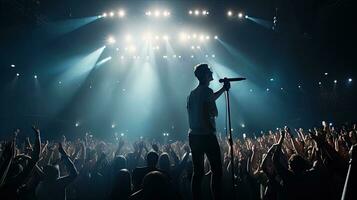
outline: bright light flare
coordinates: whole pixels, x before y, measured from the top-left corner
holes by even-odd
[[[192,15],[193,13],[193,11],[191,10],[189,10],[189,15]]]
[[[128,33],[125,37],[125,41],[128,42],[130,42],[132,40],[132,36],[129,34]]]
[[[105,11],[102,15],[103,18],[104,16],[104,18],[108,16],[108,15]]]
[[[113,44],[117,42],[116,41],[114,37],[113,36],[109,36],[107,40],[108,45],[109,44]]]
[[[200,11],[199,10],[195,10],[195,12],[194,12],[197,17],[200,13]]]
[[[241,11],[238,15],[239,18],[242,19],[244,15],[243,14]]]
[[[350,84],[352,82],[352,78],[349,78],[348,81]]]
[[[123,10],[119,10],[118,12],[118,16],[121,18],[125,16],[125,11]]]
[[[228,11],[227,14],[227,16],[231,17],[233,14],[233,12],[232,11]]]
[[[110,17],[114,17],[114,12],[110,12],[109,15]]]

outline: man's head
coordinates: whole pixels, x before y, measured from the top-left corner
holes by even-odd
[[[206,64],[199,64],[195,66],[194,71],[195,76],[196,76],[200,83],[208,83],[213,80],[212,73],[212,72],[208,65]]]
[[[304,158],[297,154],[294,154],[290,157],[289,162],[289,166],[291,170],[295,173],[300,173],[308,169],[308,165],[306,160]]]
[[[159,156],[158,155],[156,152],[152,151],[148,153],[146,157],[147,165],[150,167],[155,167],[157,165]]]

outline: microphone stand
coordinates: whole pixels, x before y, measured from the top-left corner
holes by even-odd
[[[230,103],[229,90],[230,89],[226,90],[226,106],[228,118],[228,130],[229,136],[228,140],[230,148],[230,152],[231,168],[231,173],[232,187],[234,194],[233,194],[235,198],[235,181],[234,164],[234,156],[233,145],[233,141],[231,125],[231,120],[230,107]]]

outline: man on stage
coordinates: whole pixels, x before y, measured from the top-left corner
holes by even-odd
[[[204,174],[204,154],[206,154],[211,167],[211,192],[215,200],[220,199],[221,188],[222,166],[220,148],[215,134],[216,132],[215,118],[217,117],[218,113],[215,101],[218,98],[222,95],[224,91],[229,90],[230,86],[230,82],[225,82],[224,86],[216,92],[209,88],[209,84],[213,79],[211,70],[206,63],[195,66],[194,73],[196,77],[199,81],[199,85],[193,90],[191,92],[188,98],[187,106],[189,121],[189,143],[192,153],[193,167],[192,188],[193,200],[202,200],[201,191],[201,184]]]

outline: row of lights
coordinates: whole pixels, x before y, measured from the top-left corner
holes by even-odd
[[[149,10],[145,12],[145,16],[159,18],[161,17],[166,18],[170,16],[171,16],[171,12],[167,10],[162,10],[158,9],[154,10]],[[98,16],[100,18],[112,18],[117,17],[121,18],[125,17],[126,13],[125,10],[121,9],[116,12],[115,11],[105,12]],[[188,11],[188,14],[192,16],[205,16],[209,15],[209,11],[205,9],[194,9]],[[237,12],[230,10],[227,11],[227,16],[230,17],[237,17],[241,19],[246,18],[248,18],[248,15],[244,15],[244,13],[242,12]]]
[[[200,16],[205,16],[209,15],[209,11],[208,11],[204,9],[197,9],[193,10],[189,10],[188,13],[189,15]]]
[[[117,17],[121,18],[125,17],[126,13],[125,10],[121,9],[116,12],[115,11],[105,12],[101,15],[99,15],[99,18],[108,18],[106,17],[112,18]]]
[[[248,18],[248,15],[244,15],[244,13],[242,12],[235,12],[231,10],[227,11],[227,16],[231,18],[234,17],[238,17],[239,19]]]
[[[165,18],[170,16],[171,15],[170,11],[166,10],[157,10],[153,11],[149,10],[145,12],[145,15],[150,17],[152,16],[158,18],[162,16]]]
[[[125,52],[127,52],[131,53],[136,52],[137,49],[135,45],[128,45],[130,46],[125,46],[124,49]],[[196,45],[192,45],[191,48],[191,50],[200,50],[204,48],[199,45],[195,46]],[[153,45],[152,50],[156,51],[159,50],[160,50],[160,46],[158,45]],[[119,53],[120,49],[121,48],[116,48],[116,52],[117,50]]]
[[[196,33],[188,34],[184,32],[183,32],[179,34],[179,37],[180,41],[188,41],[188,40],[204,42],[210,40],[211,38],[211,36],[203,33],[199,34]],[[169,35],[165,34],[161,35],[157,34],[151,34],[149,31],[148,33],[142,34],[142,35],[141,39],[145,41],[167,41],[171,38]],[[115,37],[113,36],[109,36],[107,39],[107,43],[110,44],[115,44],[117,41]],[[126,36],[125,34],[124,41],[126,42],[130,42],[135,40],[131,34],[127,34]],[[217,40],[218,38],[217,34],[216,36],[212,37]]]
[[[129,59],[131,58],[137,60],[141,59],[142,57],[141,57],[137,55],[129,56],[125,57],[124,55],[121,55],[120,58],[122,60],[129,58]],[[180,59],[184,57],[180,55],[175,55],[177,54],[173,55],[172,54],[172,58],[176,59],[176,58]],[[214,54],[210,55],[206,54],[205,57],[207,58],[212,57],[210,58],[214,58],[217,56]],[[162,57],[163,59],[167,59],[171,58],[171,56],[163,55]],[[142,58],[146,58],[144,59],[148,60],[150,59],[150,56],[145,56]],[[191,59],[195,58],[195,55],[190,55],[189,58],[191,58]]]

